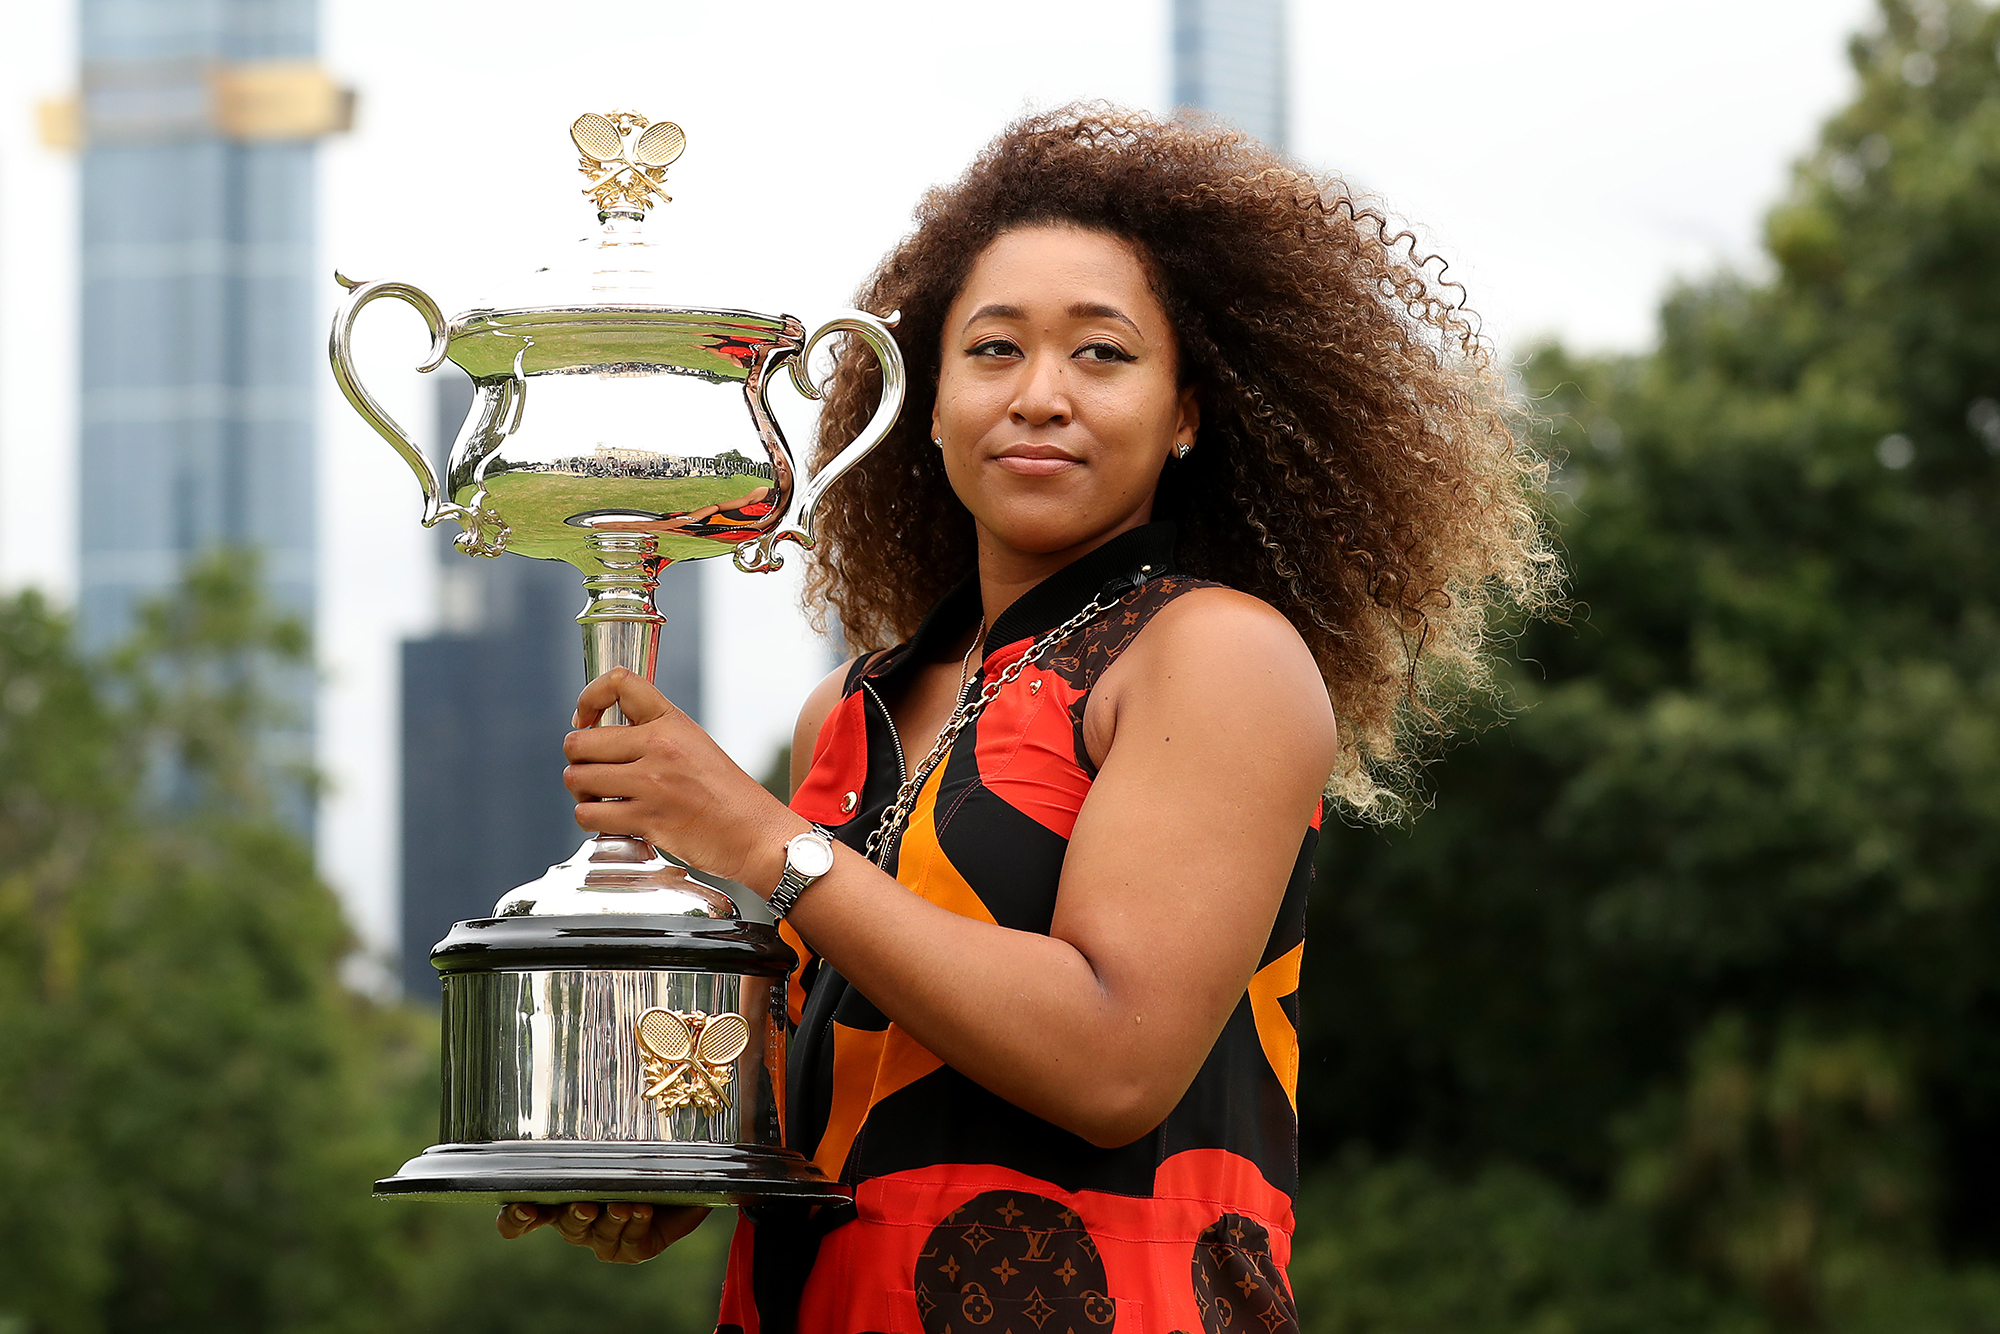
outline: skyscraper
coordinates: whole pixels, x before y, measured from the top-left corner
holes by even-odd
[[[345,126],[351,100],[317,68],[315,0],[80,0],[81,89],[68,125],[82,154],[79,628],[87,648],[104,649],[128,631],[135,604],[170,588],[191,556],[223,546],[258,550],[267,594],[278,607],[309,619],[314,605],[313,404],[321,369],[313,320],[314,138]],[[302,759],[310,738],[311,684],[301,673],[286,702],[299,721],[284,740]],[[302,828],[310,818],[300,793],[286,813]]]
[[[1280,150],[1285,149],[1288,111],[1285,0],[1173,0],[1173,104],[1196,107],[1217,115]]]

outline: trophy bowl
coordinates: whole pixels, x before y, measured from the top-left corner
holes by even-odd
[[[338,312],[330,351],[337,380],[351,403],[404,457],[424,489],[426,527],[451,517],[464,527],[457,544],[469,555],[516,554],[569,561],[590,575],[603,567],[592,538],[601,534],[645,535],[659,564],[730,554],[746,571],[777,568],[776,544],[787,539],[811,546],[810,517],[819,495],[879,440],[900,408],[901,376],[862,435],[800,487],[795,459],[769,406],[769,390],[781,369],[805,398],[819,397],[803,367],[820,342],[839,333],[859,336],[886,364],[899,358],[886,321],[856,311],[829,321],[807,338],[799,320],[744,311],[631,305],[537,307],[470,311],[446,321],[429,295],[403,282],[357,283],[341,277],[350,292]],[[425,317],[434,341],[425,372],[451,360],[473,380],[476,398],[450,454],[443,489],[420,451],[360,382],[352,363],[351,336],[360,310],[382,296],[405,300]]]
[[[669,565],[727,554],[748,573],[779,569],[782,541],[810,548],[817,499],[889,432],[903,401],[904,367],[888,318],[848,311],[808,333],[796,318],[651,301],[657,250],[645,234],[646,214],[686,141],[678,127],[627,113],[591,114],[571,126],[602,230],[587,238],[577,299],[477,308],[447,319],[431,296],[408,283],[339,280],[348,291],[334,318],[328,349],[335,379],[352,406],[403,458],[422,487],[424,525],[456,520],[467,556],[517,555],[569,562],[582,573],[584,678],[621,666],[652,680],[664,624],[653,594]],[[457,923],[431,955],[443,983],[441,1141],[376,1185],[377,1196],[543,1202],[611,1200],[696,1204],[845,1197],[844,1189],[783,1143],[787,976],[797,959],[772,926],[739,915],[736,886],[714,881],[638,837],[598,835],[535,881],[502,894],[492,917]],[[361,310],[386,297],[414,306],[431,332],[425,372],[452,360],[472,378],[476,395],[439,478],[420,449],[359,381],[351,347]],[[859,436],[814,472],[790,447],[771,409],[770,391],[782,376],[807,400],[820,397],[806,367],[817,347],[837,335],[860,340],[881,364],[881,399]],[[614,708],[599,725],[625,723]]]

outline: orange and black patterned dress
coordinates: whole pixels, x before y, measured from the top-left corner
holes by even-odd
[[[1286,1278],[1296,1190],[1297,991],[1316,821],[1302,836],[1291,880],[1256,974],[1186,1095],[1157,1129],[1127,1146],[1104,1150],[1003,1100],[937,1060],[785,928],[802,961],[790,992],[795,1033],[787,1082],[787,1141],[855,1189],[854,1207],[808,1213],[795,1206],[745,1209],[732,1246],[720,1317],[722,1334],[1279,1334],[1298,1324]],[[1173,527],[1155,523],[1115,539],[1029,591],[1003,614],[985,641],[982,677],[989,680],[1105,589],[1126,590],[1118,603],[1002,690],[925,784],[890,867],[906,887],[948,910],[1015,930],[1049,931],[1067,840],[1094,778],[1081,727],[1091,686],[1163,605],[1202,583],[1172,573]],[[904,758],[885,706],[933,643],[963,634],[978,614],[976,586],[966,585],[942,601],[907,645],[856,665],[822,731],[793,807],[859,849],[903,781]]]

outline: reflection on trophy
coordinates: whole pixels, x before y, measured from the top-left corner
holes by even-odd
[[[850,312],[807,334],[795,318],[658,302],[646,217],[686,139],[678,126],[620,113],[582,115],[571,128],[601,225],[568,273],[541,270],[529,301],[444,318],[432,298],[406,283],[349,281],[329,342],[334,374],[350,403],[401,455],[422,484],[426,527],[451,518],[463,527],[456,544],[470,556],[519,555],[570,562],[582,572],[585,678],[621,665],[651,680],[664,622],[652,595],[669,564],[727,554],[746,572],[777,569],[782,540],[810,547],[816,499],[885,435],[903,402],[904,366],[885,320]],[[787,975],[796,959],[769,925],[741,919],[730,893],[639,838],[597,836],[539,879],[502,895],[492,918],[457,923],[431,955],[444,983],[441,1142],[377,1185],[377,1194],[551,1203],[577,1199],[733,1204],[768,1197],[825,1198],[841,1190],[781,1142]],[[416,307],[433,337],[425,372],[451,359],[471,376],[477,393],[440,482],[423,454],[357,379],[349,344],[360,310],[382,296]],[[813,474],[786,443],[768,399],[781,373],[807,399],[819,396],[805,368],[815,348],[838,333],[860,339],[881,362],[882,399],[861,436]]]

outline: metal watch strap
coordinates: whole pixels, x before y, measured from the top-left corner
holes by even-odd
[[[788,856],[778,882],[767,902],[775,920],[781,921],[789,914],[805,891],[821,877],[804,875],[793,867]],[[811,823],[811,830],[819,834],[831,844],[837,845],[838,841],[828,829],[816,823]]]

